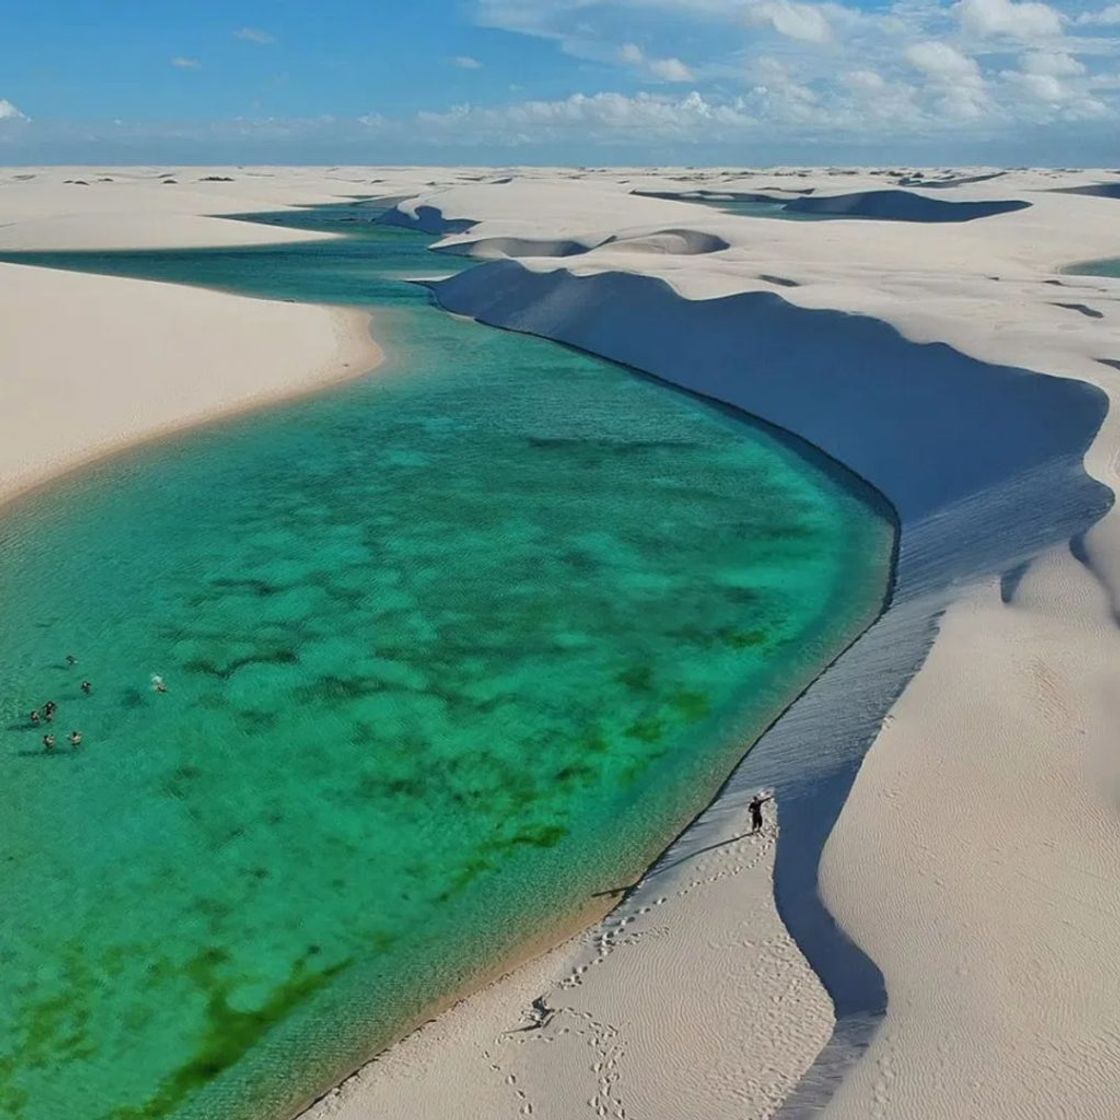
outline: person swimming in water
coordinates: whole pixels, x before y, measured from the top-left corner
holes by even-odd
[[[72,654],[66,654],[66,662],[69,667],[73,667],[77,662],[76,657]]]
[[[42,712],[47,722],[53,722],[54,713],[57,709],[57,705],[53,700],[49,700],[42,706]]]
[[[32,726],[38,727],[41,723],[41,717],[38,709],[33,709],[29,714],[29,718]]]
[[[167,686],[163,679],[160,675],[153,675],[151,679],[154,690],[159,693],[167,693]]]
[[[774,800],[774,794],[769,794],[764,796],[762,791],[759,791],[752,799],[748,807],[751,817],[751,835],[758,833],[762,829],[763,825],[762,807],[766,802]]]
[[[80,687],[82,692],[87,695],[90,695],[92,691],[92,683],[88,680],[83,680]]]
[[[44,749],[48,752],[55,750],[56,740],[54,735],[47,733],[42,738]]]
[[[69,741],[72,747],[76,749],[80,747],[82,740],[82,734],[76,730],[72,730],[69,736]]]

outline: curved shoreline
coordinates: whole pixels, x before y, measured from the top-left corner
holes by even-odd
[[[0,517],[22,503],[118,457],[202,430],[216,427],[254,413],[295,402],[369,375],[384,363],[385,355],[373,335],[373,315],[351,308],[318,305],[328,311],[335,323],[337,349],[333,358],[308,372],[304,384],[271,389],[265,388],[248,398],[216,404],[206,410],[159,424],[147,430],[120,434],[91,449],[74,453],[14,482],[0,477]]]
[[[940,615],[953,598],[952,585],[1006,569],[1094,524],[1110,506],[1080,463],[1105,416],[1103,394],[1083,384],[1021,371],[1014,375],[1051,386],[1059,398],[1086,400],[1085,425],[1063,469],[1070,492],[1056,497],[1052,467],[1027,493],[997,496],[1002,541],[990,519],[997,514],[989,502],[973,503],[950,496],[931,508],[921,487],[902,504],[895,592],[886,610],[783,715],[740,764],[711,808],[715,816],[762,784],[778,788],[784,830],[797,832],[797,844],[779,843],[774,898],[785,923],[832,996],[837,1014],[832,1038],[779,1113],[786,1120],[817,1113],[867,1047],[886,1006],[886,991],[879,968],[854,943],[821,901],[816,888],[818,863],[863,759],[887,713],[921,667],[932,646]],[[436,285],[438,297],[452,309],[507,328],[542,334],[637,367],[667,381],[683,380],[688,389],[714,395],[774,423],[774,412],[733,390],[716,365],[707,373],[666,344],[669,336],[694,339],[716,330],[703,324],[714,317],[725,331],[740,323],[744,339],[737,349],[725,333],[716,349],[749,352],[764,324],[755,316],[713,310],[713,304],[749,306],[751,294],[708,301],[685,299],[662,282],[628,273],[600,273],[579,277],[559,267],[542,273],[510,261],[483,266],[492,272],[484,281],[476,270]],[[702,815],[666,854],[674,862],[703,847],[709,838]],[[806,740],[832,740],[829,767],[816,766],[803,748]],[[607,307],[628,329],[613,334],[599,310]],[[805,766],[788,785],[780,777],[794,757]],[[787,407],[781,425],[817,445],[791,418]],[[1027,463],[1019,463],[1005,476],[1013,491]],[[879,463],[875,468],[890,501],[890,476]],[[633,293],[619,301],[605,297],[603,289]],[[868,471],[837,454],[849,469],[867,477]],[[827,315],[790,310],[778,318]],[[838,341],[804,327],[825,346]],[[799,368],[801,394],[814,394]],[[755,294],[773,309],[781,297]],[[1032,507],[1040,501],[1049,506],[1050,516]],[[871,427],[888,422],[888,416],[876,415]],[[553,293],[560,315],[549,316]],[[960,357],[979,371],[985,364]],[[653,339],[637,338],[652,328]]]
[[[543,945],[554,945],[559,937],[570,932],[573,926],[569,917],[558,922],[558,929],[548,934],[543,940],[543,944],[531,945],[518,951],[516,960],[519,962],[541,951]],[[823,459],[827,457],[810,448],[790,433],[781,432],[770,425],[762,425],[770,430],[771,435],[777,435],[781,442],[788,447],[794,447],[799,458],[816,459]],[[613,907],[613,898],[611,903],[590,901],[588,907],[581,911],[578,920],[578,928],[583,929],[590,923],[599,918]],[[503,974],[513,965],[508,961],[501,961],[486,971],[482,978],[471,982],[470,986],[472,991],[496,974]],[[146,443],[155,442],[166,437],[166,433],[157,433],[142,442]],[[210,423],[227,418],[231,414],[227,412],[220,417],[208,418],[204,423]],[[448,997],[441,1005],[460,999],[460,994],[456,993]],[[843,471],[845,487],[852,483],[848,471]],[[730,408],[726,411],[742,416],[742,410]],[[834,473],[840,473],[839,464],[831,463]],[[75,466],[67,470],[66,476],[70,475],[81,466]],[[307,390],[312,391],[318,390],[318,385]],[[118,454],[120,449],[114,448],[113,455]],[[128,448],[133,449],[137,444],[131,443]],[[892,543],[896,537],[892,533]],[[425,1020],[431,1016],[425,1015]],[[363,321],[366,316],[362,313]],[[105,456],[98,456],[99,460]]]

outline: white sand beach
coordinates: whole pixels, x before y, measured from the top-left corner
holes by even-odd
[[[252,299],[184,287],[0,263],[0,384],[4,401],[0,423],[0,500],[7,499],[79,464],[137,442],[363,374],[378,365],[382,355],[370,335],[369,315],[349,309],[331,309]],[[6,181],[0,187],[5,224],[0,225],[0,249],[42,248],[93,249],[265,243],[296,238],[272,227],[212,219],[190,211],[215,201],[192,195],[175,201],[157,178],[139,186],[116,180],[85,190],[63,181],[74,176],[54,169],[33,180]]]
[[[1060,274],[1074,261],[1120,255],[1120,199],[1061,191],[1120,181],[1117,173],[972,170],[922,177],[908,170],[610,171],[424,169],[50,169],[0,171],[0,249],[216,245],[301,236],[214,216],[366,194],[401,200],[397,221],[450,231],[438,248],[485,262],[435,288],[448,310],[585,348],[756,414],[811,441],[878,488],[899,512],[898,583],[889,609],[764,736],[719,797],[604,922],[461,1003],[372,1062],[305,1114],[357,1120],[383,1116],[658,1120],[824,1116],[834,1120],[1117,1116],[1120,1112],[1120,898],[1112,885],[1120,859],[1116,730],[1120,716],[1120,514],[1110,505],[1119,467],[1120,280]],[[115,447],[370,369],[377,362],[364,315],[142,282],[0,265],[0,496],[10,495]],[[730,215],[688,199],[698,194],[809,200],[809,209],[862,215],[828,221]],[[745,837],[745,800],[793,761],[800,778],[784,785],[762,836]],[[555,1014],[533,1029],[530,1002],[540,996]],[[879,976],[887,994],[885,1016],[874,1007]]]

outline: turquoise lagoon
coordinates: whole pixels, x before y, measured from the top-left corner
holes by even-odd
[[[350,232],[347,239],[237,250],[11,255],[6,259],[228,288],[262,296],[370,306],[389,361],[372,376],[320,395],[120,455],[14,505],[0,521],[0,764],[3,768],[0,994],[0,1115],[13,1120],[125,1120],[284,1117],[521,946],[569,923],[593,895],[632,880],[712,795],[762,729],[877,614],[888,584],[894,525],[871,493],[810,450],[765,428],[603,361],[536,339],[493,330],[443,314],[401,276],[447,270],[421,234],[369,224],[371,210],[358,204],[260,219]],[[47,756],[25,713],[52,697],[60,749]],[[72,726],[85,732],[80,752],[64,745]]]

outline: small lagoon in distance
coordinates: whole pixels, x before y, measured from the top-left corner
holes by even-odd
[[[1062,270],[1064,274],[1075,275],[1084,275],[1120,278],[1120,258],[1087,261],[1068,266]]]
[[[387,361],[374,375],[311,398],[231,420],[116,457],[18,502],[0,517],[0,696],[4,944],[0,945],[0,1114],[11,1120],[278,1120],[398,1036],[435,1004],[584,910],[591,896],[632,880],[708,801],[757,735],[879,612],[889,578],[895,527],[874,494],[801,443],[619,367],[542,340],[494,330],[444,314],[402,276],[448,272],[464,262],[431,256],[426,235],[369,223],[375,209],[358,203],[254,218],[350,233],[345,239],[247,248],[152,252],[3,254],[5,260],[219,287],[265,297],[370,306]],[[25,713],[53,697],[60,748],[46,756]],[[64,744],[72,726],[86,735],[80,752]]]
[[[795,221],[813,221],[836,220],[839,215],[827,213],[802,212],[785,208],[787,203],[800,196],[767,198],[756,194],[725,193],[714,190],[703,194],[689,193],[679,194],[657,193],[647,194],[648,197],[664,198],[701,205],[725,213],[738,216],[768,218]],[[647,192],[635,191],[640,196]]]

